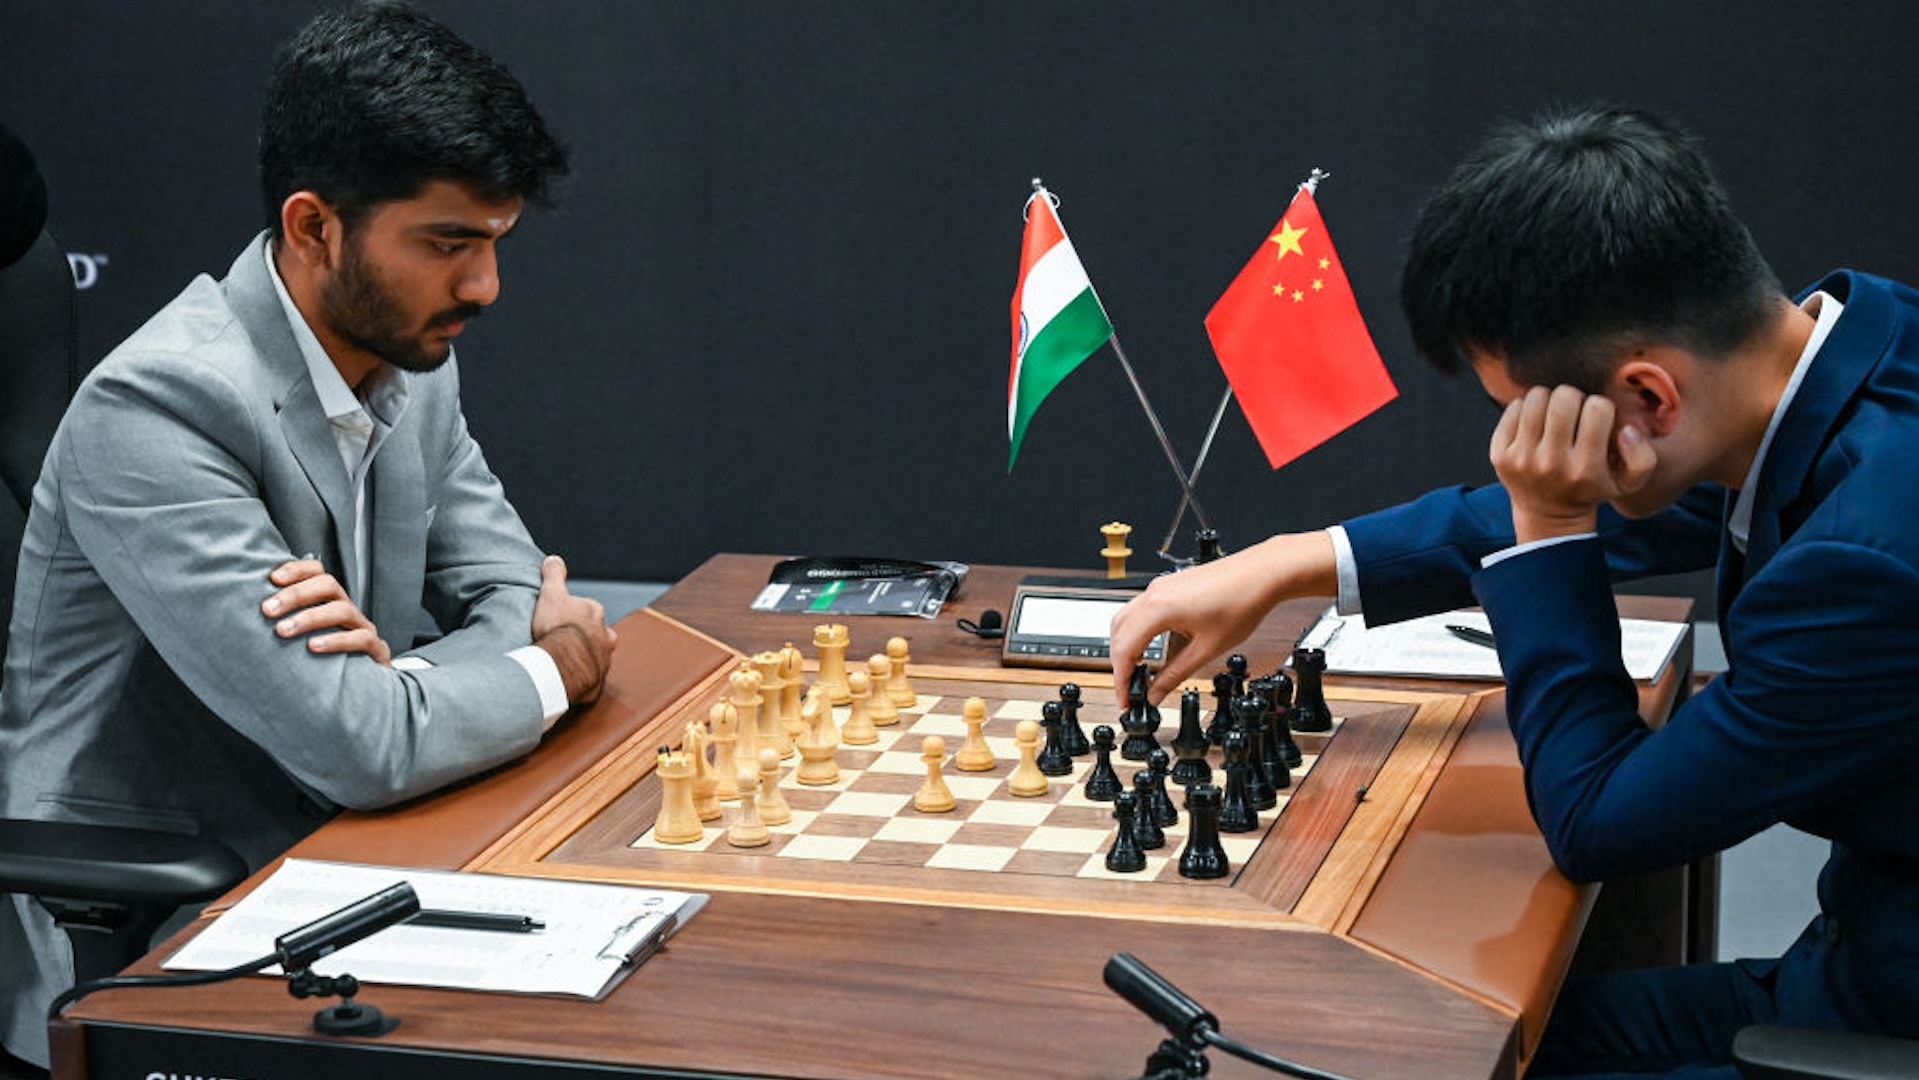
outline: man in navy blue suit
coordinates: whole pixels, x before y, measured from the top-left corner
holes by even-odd
[[[1531,807],[1558,866],[1576,881],[1602,880],[1697,860],[1782,821],[1833,842],[1820,882],[1821,914],[1782,958],[1602,976],[1566,987],[1529,1075],[1735,1077],[1729,1047],[1740,1026],[1767,1022],[1919,1036],[1919,613],[1919,293],[1881,278],[1840,270],[1793,298],[1781,289],[1689,136],[1661,119],[1632,111],[1587,109],[1499,129],[1422,208],[1402,279],[1401,300],[1419,350],[1442,371],[1472,370],[1504,410],[1489,449],[1500,486],[1447,489],[1322,532],[1280,535],[1222,561],[1158,580],[1113,621],[1114,670],[1129,671],[1151,636],[1172,629],[1192,640],[1155,678],[1156,698],[1243,639],[1277,602],[1295,595],[1332,595],[1376,624],[1479,602],[1494,626]],[[1643,724],[1619,652],[1613,581],[1716,565],[1729,668],[1654,732]]]

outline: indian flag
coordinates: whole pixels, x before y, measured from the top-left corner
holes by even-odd
[[[1019,279],[1011,301],[1012,351],[1008,407],[1010,450],[1008,468],[1011,472],[1029,423],[1041,402],[1062,380],[1112,336],[1112,327],[1070,240],[1066,237],[1049,193],[1039,185],[1028,202]]]

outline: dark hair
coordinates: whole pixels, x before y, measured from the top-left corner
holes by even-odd
[[[1439,369],[1450,374],[1470,365],[1469,348],[1504,358],[1510,375],[1523,385],[1568,383],[1595,392],[1624,350],[1648,343],[1673,344],[1705,357],[1727,357],[1759,332],[1784,298],[1774,276],[1688,133],[1656,116],[1630,110],[1585,108],[1498,128],[1425,204],[1418,219],[1401,281],[1401,303],[1418,350]]]
[[[264,207],[269,226],[278,235],[281,204],[293,192],[310,189],[331,204],[350,228],[378,204],[414,197],[431,180],[453,180],[469,185],[488,201],[517,197],[533,203],[546,203],[548,179],[567,172],[566,152],[550,134],[520,85],[506,69],[438,23],[402,3],[373,3],[315,17],[279,52],[262,113],[259,154]]]

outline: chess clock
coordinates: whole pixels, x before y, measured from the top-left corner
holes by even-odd
[[[1106,670],[1110,665],[1109,628],[1113,617],[1144,585],[1134,578],[1110,586],[1100,579],[1039,577],[1028,577],[1016,587],[1002,644],[1002,665],[1084,670]],[[1149,643],[1145,653],[1146,662],[1157,665],[1166,658],[1167,637],[1163,634]]]

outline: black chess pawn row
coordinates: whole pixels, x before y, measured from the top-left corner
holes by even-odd
[[[1119,790],[1113,797],[1113,815],[1118,825],[1113,843],[1104,860],[1108,870],[1116,872],[1139,872],[1147,866],[1146,852],[1166,846],[1165,828],[1179,824],[1179,810],[1166,790],[1170,759],[1162,748],[1150,753],[1147,767],[1134,773],[1132,790]],[[1179,873],[1190,878],[1211,879],[1225,876],[1231,869],[1220,838],[1223,802],[1221,789],[1208,783],[1188,788],[1186,803],[1192,822],[1178,864]],[[1095,746],[1112,739],[1111,729],[1103,725],[1094,731]],[[1235,732],[1235,745],[1244,738]]]

